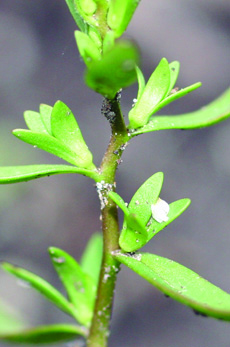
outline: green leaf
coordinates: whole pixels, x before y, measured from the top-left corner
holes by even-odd
[[[161,189],[163,184],[164,176],[163,172],[159,172],[157,173],[156,173],[146,180],[136,192],[132,198],[130,202],[128,207],[130,212],[138,216],[142,221],[145,226],[147,222],[148,222],[151,216],[151,205],[155,203],[157,200],[160,194]]]
[[[39,107],[41,118],[47,131],[50,135],[52,135],[51,126],[51,115],[53,107],[45,104],[40,104],[40,109]]]
[[[72,15],[77,25],[82,32],[87,33],[88,29],[88,25],[81,16],[78,10],[77,5],[77,1],[75,0],[65,0],[69,8],[70,12]]]
[[[169,259],[160,256],[147,253],[138,253],[132,256],[118,251],[114,252],[114,257],[119,261],[131,269],[165,294],[182,303],[205,315],[224,320],[230,321],[230,295],[201,277],[196,273],[180,264]]]
[[[111,0],[109,6],[108,14],[107,18],[107,22],[110,28],[115,32],[116,38],[120,37],[126,29],[140,1],[141,0]]]
[[[202,86],[201,82],[198,82],[194,84],[187,87],[174,92],[168,96],[163,100],[153,109],[152,114],[153,114],[157,112],[161,109],[168,105],[170,103],[180,98],[197,89]]]
[[[67,253],[60,249],[53,247],[49,248],[49,252],[53,265],[67,292],[68,297],[72,304],[75,308],[77,320],[82,324],[89,327],[92,318],[94,305],[96,294],[96,286],[92,278],[81,269],[80,265],[76,262],[74,258]]]
[[[110,99],[113,99],[118,91],[122,88],[128,87],[130,85],[135,82],[136,78],[135,66],[137,65],[139,60],[139,56],[137,48],[134,44],[127,40],[121,40],[116,42],[112,48],[108,51],[104,53],[101,60],[91,62],[88,66],[85,77],[86,84],[91,88],[97,92]]]
[[[156,220],[152,218],[149,223],[149,225],[147,229],[148,235],[148,241],[160,231],[162,230],[176,219],[187,209],[191,202],[191,200],[186,198],[175,201],[175,202],[169,204],[170,209],[169,210],[168,216],[168,220],[161,223],[157,222]]]
[[[166,95],[168,91],[170,83],[170,70],[168,62],[165,58],[163,58],[149,79],[141,96],[137,101],[135,105],[129,113],[130,128],[138,128],[145,125],[148,122],[149,118],[152,114],[152,112],[156,106]]]
[[[78,166],[90,169],[95,168],[95,167],[92,161],[93,159],[92,154],[89,150],[85,142],[80,129],[76,120],[71,110],[61,101],[57,101],[54,106],[52,111],[51,120],[51,127],[53,136],[62,143],[75,153],[75,157],[78,157],[77,162],[78,160]]]
[[[38,132],[42,133],[49,134],[41,118],[41,117],[40,113],[33,111],[32,111],[29,110],[24,112],[24,116],[25,122],[27,126],[30,130],[34,132]]]
[[[80,0],[79,3],[81,7],[85,14],[90,15],[94,14],[97,8],[97,6],[94,0]]]
[[[134,252],[139,249],[143,247],[148,241],[148,235],[145,227],[137,218],[137,217],[132,215],[134,219],[131,224],[131,221],[129,218],[128,222],[126,218],[124,221],[123,228],[120,235],[119,240],[119,245],[121,249],[127,252]],[[130,227],[130,223],[131,225],[133,227]]]
[[[74,340],[81,337],[86,337],[86,331],[83,327],[75,325],[65,324],[57,324],[53,325],[41,326],[35,328],[31,328],[26,330],[10,334],[0,334],[0,340],[3,340],[9,342],[24,344],[39,344],[50,343]]]
[[[177,80],[179,74],[180,68],[180,63],[178,61],[174,61],[169,64],[170,72],[170,82],[168,90],[167,95],[171,92]]]
[[[29,284],[30,286],[36,290],[60,309],[66,313],[76,318],[76,311],[73,306],[69,303],[65,297],[50,284],[46,281],[40,277],[26,270],[19,267],[17,267],[5,262],[4,261],[1,265],[3,269],[13,275]]]
[[[138,83],[138,88],[137,101],[140,98],[143,93],[145,86],[145,80],[144,76],[142,72],[138,66],[136,66],[136,70]]]
[[[213,125],[226,119],[230,116],[230,87],[219,97],[213,101],[209,104],[196,111],[179,115],[165,116],[153,116],[150,120],[148,124],[141,128],[131,132],[131,136],[133,137],[140,134],[158,130],[173,129],[193,129],[200,128]]]
[[[111,199],[120,207],[126,216],[128,216],[130,213],[129,209],[128,209],[127,205],[124,201],[120,195],[115,192],[111,192],[113,191],[109,192],[109,194],[108,194]]]
[[[96,61],[101,59],[101,54],[99,49],[92,39],[86,34],[82,32],[78,31],[75,31],[75,37],[79,52],[84,61],[87,66],[95,60],[97,60]]]
[[[23,141],[32,145],[48,152],[63,159],[64,160],[74,165],[79,166],[83,165],[81,158],[77,156],[75,152],[74,152],[67,146],[62,142],[61,142],[57,139],[49,135],[41,133],[33,132],[29,130],[19,129],[15,129],[12,133],[18,138]]]
[[[89,177],[96,180],[97,176],[97,172],[81,168],[78,168],[74,166],[62,165],[50,165],[44,164],[46,165],[36,165],[16,166],[0,167],[0,184],[6,184],[22,182],[31,180],[47,176],[59,174],[68,174],[72,173],[81,174]]]
[[[93,234],[88,243],[85,249],[80,262],[83,272],[89,275],[94,281],[97,287],[99,277],[101,264],[102,260],[103,246],[103,241],[102,234],[100,233],[96,233],[94,234]]]

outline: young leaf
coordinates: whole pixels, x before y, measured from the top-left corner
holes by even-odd
[[[230,295],[206,280],[204,279],[196,273],[180,264],[171,260],[157,255],[146,253],[138,253],[132,256],[118,251],[113,253],[116,259],[131,269],[165,294],[182,303],[192,308],[196,311],[202,314],[219,319],[230,321]]]
[[[52,175],[61,174],[73,173],[80,174],[84,175],[96,180],[98,174],[94,171],[67,165],[50,165],[44,164],[46,165],[34,165],[18,166],[0,167],[0,184],[7,184],[14,183],[23,182],[43,177]]]
[[[17,267],[5,262],[4,261],[1,265],[3,269],[11,274],[24,281],[27,283],[55,305],[60,309],[66,313],[76,318],[76,313],[74,308],[67,300],[64,296],[51,285],[46,281],[40,277],[24,269]]]
[[[51,125],[51,115],[53,107],[45,104],[40,104],[39,110],[40,112],[41,118],[48,133],[52,136]]]
[[[162,172],[157,172],[159,173],[156,173],[146,180],[136,192],[132,198],[130,202],[128,207],[130,212],[138,216],[141,220],[144,225],[146,225],[149,220],[151,216],[151,205],[155,203],[156,202],[158,198],[163,185],[164,175]]]
[[[130,85],[135,82],[136,78],[135,66],[139,63],[139,56],[137,48],[134,44],[127,40],[120,40],[114,44],[112,48],[103,55],[101,60],[91,62],[88,66],[85,77],[86,84],[91,88],[109,99],[113,99],[118,91],[122,88],[128,87]]]
[[[152,114],[156,113],[157,112],[161,109],[168,105],[170,103],[180,98],[197,89],[202,86],[201,82],[198,82],[185,88],[179,90],[172,93],[164,99],[152,110]]]
[[[152,111],[156,106],[166,95],[168,91],[170,83],[170,71],[168,62],[164,57],[160,62],[148,81],[143,92],[141,96],[137,101],[135,105],[129,113],[130,128],[138,128],[148,123],[149,118],[152,114]]]
[[[120,37],[123,34],[127,27],[140,1],[141,0],[111,0],[109,6],[109,8],[107,18],[107,22],[110,28],[115,32],[116,38]]]
[[[191,202],[190,199],[181,199],[174,202],[169,205],[169,211],[167,221],[164,221],[160,223],[156,221],[156,220],[152,218],[149,223],[149,227],[147,228],[148,236],[148,241],[160,231],[175,220],[177,218],[187,209]]]
[[[40,113],[33,111],[32,111],[29,110],[24,112],[24,119],[27,126],[31,131],[36,132],[42,133],[49,134],[41,118],[41,117]]]
[[[168,90],[167,95],[171,92],[177,80],[179,74],[180,68],[180,63],[178,61],[174,61],[169,64],[170,72],[170,82]]]
[[[82,32],[78,31],[75,31],[75,37],[79,52],[84,61],[87,66],[93,61],[96,60],[100,60],[101,56],[100,50],[99,49],[92,39],[86,34]]]
[[[137,65],[136,67],[136,71],[138,83],[138,88],[137,101],[140,98],[144,90],[145,86],[145,79],[143,74],[141,70]]]
[[[34,328],[32,328],[18,332],[10,334],[0,334],[0,340],[8,342],[24,344],[36,344],[53,343],[58,342],[75,340],[81,337],[86,337],[87,332],[84,327],[79,326],[75,325],[65,324],[56,324],[54,325],[41,326]]]
[[[230,116],[230,87],[219,97],[213,101],[209,104],[196,111],[184,114],[179,115],[165,116],[153,116],[150,120],[148,124],[141,128],[131,132],[131,136],[133,137],[140,134],[149,132],[153,131],[169,129],[193,129],[200,128],[213,125],[224,120]]]
[[[55,138],[49,135],[41,133],[33,132],[29,130],[19,129],[15,129],[12,133],[18,138],[23,141],[57,156],[70,163],[77,166],[83,166],[83,168],[85,164],[84,162],[84,158],[83,160],[73,151],[66,145],[62,142]]]
[[[90,15],[94,14],[97,8],[96,2],[93,0],[79,0],[79,6],[81,7],[85,14]]]
[[[89,150],[85,142],[80,129],[76,120],[71,110],[61,101],[57,101],[54,106],[52,111],[51,120],[51,127],[53,136],[62,143],[66,146],[73,152],[75,153],[75,157],[78,157],[78,166],[87,168],[91,169],[95,167],[92,161],[93,159],[92,154]]]
[[[101,262],[102,261],[103,245],[103,239],[101,233],[95,233],[90,239],[82,256],[80,264],[82,269],[84,273],[88,274],[94,281],[96,285],[97,286],[99,278]]]
[[[127,252],[134,252],[139,249],[143,247],[148,241],[148,235],[145,227],[137,217],[133,215],[130,214],[129,219],[125,218],[122,231],[121,232],[119,239],[119,245],[121,249]],[[133,217],[133,220],[129,220],[131,216]]]
[[[128,208],[127,205],[124,201],[120,195],[115,192],[109,192],[109,194],[108,194],[111,199],[120,207],[123,212],[124,212],[125,216],[127,216],[131,213],[130,212]]]
[[[77,25],[82,32],[87,33],[88,29],[88,25],[81,16],[79,12],[77,7],[77,3],[76,0],[65,0],[69,8],[70,12],[72,15]]]
[[[53,247],[49,248],[49,252],[53,265],[67,292],[69,299],[74,307],[76,312],[77,320],[82,324],[88,327],[92,318],[95,298],[96,294],[96,286],[92,278],[85,274],[78,263],[67,253],[60,249]]]

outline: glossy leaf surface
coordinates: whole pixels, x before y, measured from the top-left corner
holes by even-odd
[[[90,239],[85,249],[81,259],[81,267],[84,273],[88,274],[94,281],[97,287],[100,271],[101,261],[102,261],[103,243],[102,234],[100,233],[95,233]]]
[[[90,322],[92,317],[94,304],[96,293],[96,286],[92,278],[85,273],[83,271],[78,263],[67,253],[60,249],[54,247],[50,247],[49,252],[50,256],[55,269],[67,292],[68,297],[76,311],[77,320],[83,325],[88,326]]]
[[[86,333],[85,329],[79,326],[67,324],[56,324],[54,325],[41,326],[34,328],[32,328],[18,332],[10,334],[0,334],[0,339],[8,342],[24,344],[38,344],[51,343],[74,340],[81,337],[85,337]]]
[[[96,179],[97,173],[93,171],[81,168],[78,168],[74,166],[64,165],[50,165],[47,164],[43,165],[34,165],[18,166],[0,167],[0,184],[7,184],[14,183],[23,182],[43,177],[52,175],[73,173],[80,174]]]
[[[65,297],[50,284],[46,281],[40,277],[26,270],[19,267],[16,267],[8,263],[4,262],[1,266],[6,271],[18,278],[24,281],[30,286],[36,290],[60,309],[66,313],[74,317],[75,317],[75,310]]]
[[[132,256],[118,251],[113,253],[116,259],[131,269],[165,294],[182,303],[205,315],[224,320],[230,321],[230,295],[206,280],[196,273],[180,264],[169,259],[157,255],[146,253],[138,253]]]
[[[173,129],[193,129],[200,128],[213,125],[226,119],[230,116],[230,87],[219,97],[209,104],[196,111],[179,115],[165,116],[164,115],[156,116],[151,117],[149,123],[143,127],[132,132],[130,136],[135,136],[140,134],[158,130]]]
[[[136,78],[135,66],[138,64],[139,59],[139,55],[136,46],[129,41],[121,40],[114,45],[111,50],[107,51],[103,56],[101,60],[92,62],[91,64],[88,64],[88,68],[85,76],[86,84],[91,88],[97,92],[110,99],[113,99],[118,91],[122,88],[128,87],[130,85],[135,82]]]
[[[141,96],[137,101],[134,107],[130,110],[129,114],[130,128],[138,128],[144,125],[148,122],[149,117],[152,115],[152,111],[156,106],[166,95],[168,91],[170,83],[170,70],[168,62],[164,57],[158,65],[154,71],[149,79]]]

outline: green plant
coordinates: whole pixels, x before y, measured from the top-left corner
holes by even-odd
[[[80,30],[75,32],[76,41],[82,58],[86,65],[85,78],[86,84],[104,97],[102,112],[111,125],[111,139],[100,166],[96,167],[93,161],[93,157],[85,142],[77,122],[71,110],[62,101],[57,101],[54,106],[41,105],[39,112],[26,111],[24,117],[28,130],[17,129],[12,132],[19,139],[59,157],[72,165],[35,165],[0,168],[0,183],[4,184],[21,182],[56,174],[75,173],[87,176],[95,182],[101,206],[103,238],[100,234],[93,235],[79,263],[63,250],[51,246],[49,253],[55,269],[66,291],[68,298],[64,296],[45,280],[25,270],[3,262],[2,268],[17,277],[27,282],[61,310],[72,317],[77,324],[57,324],[9,333],[1,336],[3,340],[21,343],[45,343],[85,338],[88,346],[107,346],[116,278],[121,264],[127,266],[167,295],[192,308],[201,314],[228,321],[230,320],[230,295],[202,278],[194,272],[175,262],[157,255],[139,252],[153,237],[181,214],[190,204],[190,199],[182,199],[169,204],[159,198],[163,182],[163,173],[159,172],[151,176],[136,192],[128,205],[124,201],[116,192],[115,176],[117,167],[127,144],[135,136],[150,132],[167,129],[194,129],[212,125],[225,119],[230,116],[230,88],[213,102],[197,111],[185,114],[171,116],[155,115],[158,111],[173,101],[200,87],[202,83],[196,83],[186,88],[178,90],[174,88],[179,72],[180,64],[176,61],[169,63],[164,57],[160,62],[146,84],[139,66],[139,53],[136,45],[126,39],[119,39],[124,32],[139,2],[138,0],[65,0]],[[129,113],[129,125],[125,124],[119,101],[121,89],[133,84],[138,79],[138,93],[133,106]],[[119,230],[117,206],[124,212],[124,220],[121,231]]]

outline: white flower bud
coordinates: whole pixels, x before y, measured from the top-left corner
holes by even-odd
[[[158,199],[156,203],[151,205],[152,217],[159,223],[160,223],[168,221],[168,217],[169,209],[170,209],[169,204],[165,201],[159,198]]]

